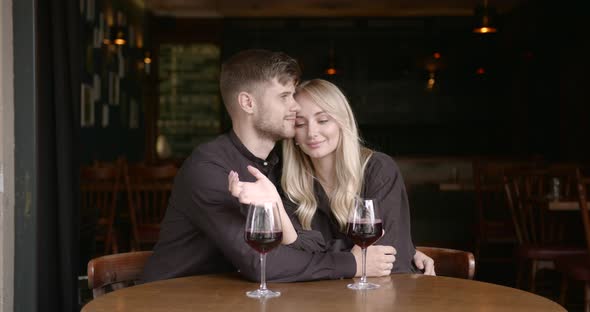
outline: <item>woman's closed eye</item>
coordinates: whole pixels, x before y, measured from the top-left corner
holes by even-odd
[[[306,125],[306,119],[302,117],[298,116],[297,116],[295,120],[295,127],[302,127]]]

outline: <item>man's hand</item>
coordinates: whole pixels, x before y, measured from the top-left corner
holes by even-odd
[[[257,169],[252,166],[248,166],[247,168],[250,173],[256,178],[257,182],[241,182],[237,173],[233,171],[229,173],[228,178],[229,192],[243,204],[249,204],[255,202],[262,202],[269,201],[278,202],[281,200],[277,190],[273,183],[263,174]]]
[[[434,260],[425,254],[418,250],[416,250],[416,252],[413,258],[414,263],[418,269],[422,270],[424,271],[424,275],[432,275],[432,276],[436,275],[434,265]]]
[[[245,204],[267,202],[275,202],[278,206],[282,225],[283,235],[282,244],[288,245],[296,241],[298,236],[288,215],[285,210],[280,196],[274,184],[263,174],[257,169],[252,166],[248,166],[247,168],[250,173],[256,178],[256,182],[241,182],[237,173],[233,171],[230,172],[228,176],[228,187],[231,194],[235,197],[237,197],[240,203]]]
[[[366,276],[371,277],[386,276],[390,274],[393,267],[393,263],[395,262],[395,256],[396,252],[395,248],[391,246],[374,245],[367,248],[366,269]],[[354,256],[357,264],[357,270],[355,276],[356,278],[362,276],[362,250],[357,244],[352,248],[351,252]]]

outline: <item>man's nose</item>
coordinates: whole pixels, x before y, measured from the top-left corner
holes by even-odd
[[[291,102],[291,107],[290,111],[295,112],[299,112],[301,108],[300,104],[293,98],[295,97],[291,97],[292,103]]]

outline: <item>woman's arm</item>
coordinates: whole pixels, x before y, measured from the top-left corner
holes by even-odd
[[[393,246],[397,251],[393,272],[413,272],[412,262],[416,251],[411,237],[410,224],[410,216],[409,205],[404,183],[398,167],[391,157],[382,153],[374,152],[364,172],[363,191],[360,196],[375,199],[383,222],[385,233],[376,243],[378,245],[384,245]]]

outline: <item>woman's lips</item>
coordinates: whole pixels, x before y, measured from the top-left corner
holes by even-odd
[[[318,148],[323,142],[324,141],[320,141],[316,142],[311,142],[307,143],[308,147],[313,148]]]

